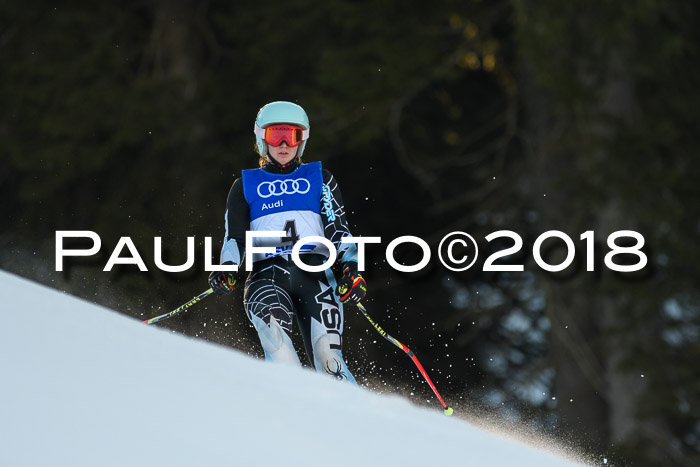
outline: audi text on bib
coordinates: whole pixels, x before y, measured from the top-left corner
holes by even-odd
[[[252,244],[261,247],[275,247],[275,253],[253,254],[254,262],[273,256],[290,254],[296,241],[307,236],[324,236],[324,231],[321,216],[321,202],[323,182],[322,167],[320,162],[303,164],[293,172],[286,174],[273,174],[260,169],[244,170],[242,174],[244,196],[250,208],[251,231],[285,231],[287,236],[278,238],[256,238]],[[315,253],[328,256],[328,250],[322,244],[310,243],[302,249],[300,253]]]

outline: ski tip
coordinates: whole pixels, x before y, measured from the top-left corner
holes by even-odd
[[[444,410],[444,414],[447,416],[451,416],[453,413],[453,409],[449,407],[448,407]]]

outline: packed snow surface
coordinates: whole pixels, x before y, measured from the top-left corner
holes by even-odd
[[[4,272],[0,274],[0,466],[102,466],[353,466],[420,465],[537,466],[541,467],[578,465],[573,462],[482,430],[458,418],[444,416],[438,405],[434,411],[418,407],[399,397],[376,394],[307,370],[268,363],[226,348],[144,324],[119,313]]]

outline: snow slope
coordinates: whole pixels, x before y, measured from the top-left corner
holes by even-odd
[[[457,418],[444,417],[438,405],[434,411],[416,407],[400,397],[374,394],[304,369],[274,365],[222,347],[150,326],[113,311],[0,271],[0,466],[272,466],[339,466],[420,465],[563,466],[575,463],[481,430]]]

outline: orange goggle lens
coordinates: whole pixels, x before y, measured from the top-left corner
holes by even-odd
[[[303,129],[300,127],[292,125],[274,125],[264,129],[265,133],[264,140],[269,144],[273,146],[279,146],[284,140],[290,146],[296,146],[303,142],[302,138],[303,134]]]

